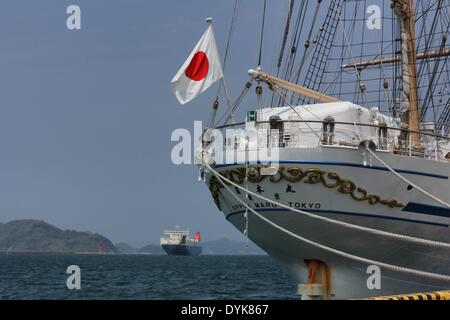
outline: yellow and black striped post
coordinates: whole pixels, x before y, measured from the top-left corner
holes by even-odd
[[[368,300],[450,300],[450,291],[438,291],[440,292],[423,293],[419,293],[403,295],[386,296],[369,298]]]

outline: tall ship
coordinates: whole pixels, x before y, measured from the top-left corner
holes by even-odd
[[[218,95],[212,105],[209,124],[204,130],[196,155],[201,179],[205,182],[218,209],[229,222],[270,255],[287,266],[297,278],[301,296],[328,299],[349,299],[450,289],[450,67],[449,60],[450,2],[443,0],[409,0],[375,1],[334,0],[322,1],[295,0],[270,2],[265,0],[261,2],[261,23],[257,25],[257,61],[244,80],[244,86],[235,99],[230,97],[222,73]],[[241,51],[232,43],[243,2],[235,0],[222,66],[226,76],[225,63],[231,64],[236,50],[239,56],[254,53]],[[265,40],[270,17],[270,29],[283,10],[280,38]],[[192,62],[185,74],[192,78]]]
[[[180,230],[178,227],[174,230],[168,230],[164,231],[162,236],[160,240],[160,243],[163,249],[168,255],[187,256],[197,256],[201,254],[202,248],[200,244],[201,236],[199,232],[195,232],[194,237],[190,237],[190,231],[186,230]]]

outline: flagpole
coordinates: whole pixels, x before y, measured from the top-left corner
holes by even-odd
[[[222,85],[224,89],[225,96],[227,101],[228,109],[228,111],[232,119],[234,125],[235,122],[235,119],[234,114],[232,110],[232,105],[230,97],[228,91],[227,85],[225,80],[225,76],[223,75],[220,82],[219,86]],[[212,26],[212,21],[213,21],[212,17],[207,17],[206,20],[207,24]],[[229,116],[227,119],[227,123],[229,118]]]

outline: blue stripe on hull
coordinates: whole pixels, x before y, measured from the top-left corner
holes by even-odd
[[[308,164],[325,165],[329,165],[349,167],[353,167],[369,169],[384,171],[390,171],[387,168],[378,166],[365,166],[361,164],[342,162],[317,161],[316,161],[280,161],[277,163],[284,164]],[[436,174],[424,172],[415,171],[403,169],[394,169],[396,172],[414,175],[425,176],[442,179],[447,180],[450,178],[447,176]],[[239,165],[243,165],[246,163],[237,163],[233,164],[229,164],[219,165],[215,166],[216,169]],[[261,164],[259,163],[250,163],[253,164]]]
[[[200,246],[178,245],[161,245],[164,250],[168,255],[189,256],[197,256],[201,254],[202,249]]]
[[[449,225],[447,224],[440,223],[428,221],[423,221],[405,218],[395,217],[382,216],[378,215],[363,213],[355,213],[342,211],[330,210],[308,210],[303,211],[314,213],[330,213],[334,214],[354,216],[371,218],[375,218],[389,220],[394,220],[398,221],[414,223],[444,227],[449,227]],[[274,212],[294,212],[287,209],[279,208],[274,208],[270,209],[254,209],[255,211],[260,212],[266,212],[270,211]],[[232,216],[237,214],[241,214],[245,213],[245,209],[240,211],[234,212],[225,216],[227,220]]]
[[[419,213],[449,218],[450,216],[450,209],[443,207],[442,207],[411,202],[407,204],[407,206],[402,210],[405,211]]]

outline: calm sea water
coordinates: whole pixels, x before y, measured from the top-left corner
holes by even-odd
[[[295,282],[283,267],[267,256],[210,256],[188,257],[136,255],[0,255],[0,299],[297,299]],[[81,291],[68,290],[66,284],[67,277],[66,270],[69,265],[78,265],[81,269]]]

